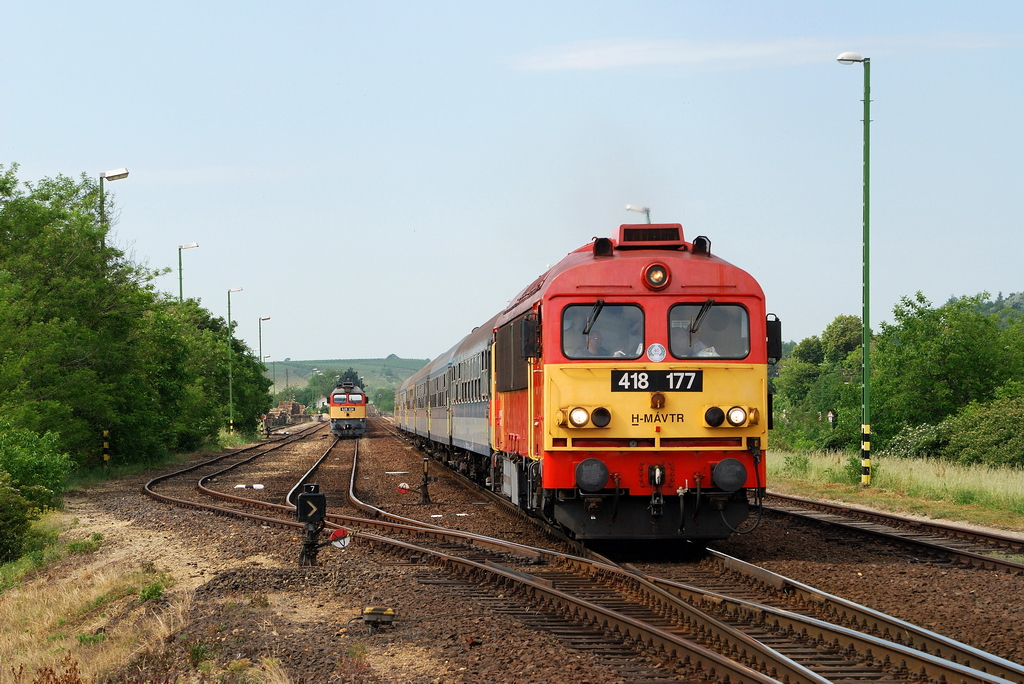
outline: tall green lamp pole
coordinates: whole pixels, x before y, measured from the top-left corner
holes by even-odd
[[[231,317],[231,294],[234,292],[240,292],[243,288],[232,288],[227,290],[228,320],[228,348],[229,382],[229,434],[233,434],[233,386],[232,375],[233,353],[233,325]]]
[[[113,181],[119,180],[128,177],[129,173],[127,168],[121,168],[109,171],[101,172],[99,176],[99,189],[100,199],[99,208],[100,224],[103,231],[103,241],[105,246],[106,229],[105,206],[105,201],[104,180]]]
[[[261,363],[263,363],[264,357],[262,351],[262,322],[270,320],[270,317],[260,317],[258,326],[259,334],[259,340],[258,338],[259,346],[259,352]]]
[[[179,245],[179,288],[179,304],[183,303],[183,293],[182,270],[182,251],[188,249],[200,247],[198,243],[193,242],[187,244]]]
[[[870,441],[871,436],[870,419],[870,328],[869,305],[869,198],[870,140],[870,59],[853,52],[844,52],[838,56],[837,62],[847,65],[862,63],[864,68],[864,81],[863,156],[863,272],[862,315],[863,334],[862,341],[862,417],[861,440],[862,469],[861,482],[862,486],[870,486],[871,474]]]

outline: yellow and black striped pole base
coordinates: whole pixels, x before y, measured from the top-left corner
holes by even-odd
[[[870,425],[862,425],[862,447],[861,451],[862,463],[861,486],[866,487],[871,486],[871,467],[870,444]]]

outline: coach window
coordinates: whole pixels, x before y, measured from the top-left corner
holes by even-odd
[[[672,307],[669,314],[670,350],[673,356],[680,359],[695,358],[711,358],[742,359],[747,357],[750,351],[750,338],[749,317],[745,308],[737,304],[721,304],[709,299],[704,302],[678,304]]]
[[[607,304],[602,300],[590,303],[567,306],[562,312],[562,349],[565,356],[572,359],[597,358],[614,358],[637,359],[642,355],[644,348],[644,313],[639,306],[632,304]]]

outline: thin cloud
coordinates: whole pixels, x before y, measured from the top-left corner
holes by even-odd
[[[528,71],[601,70],[658,65],[702,65],[716,68],[737,69],[777,66],[791,66],[822,61],[822,56],[854,49],[870,55],[892,54],[913,49],[951,49],[964,50],[985,49],[1008,46],[1012,42],[1004,37],[949,34],[940,35],[844,40],[829,38],[798,38],[761,41],[730,41],[710,42],[667,40],[602,40],[584,41],[542,49],[513,59],[512,63],[515,68]]]

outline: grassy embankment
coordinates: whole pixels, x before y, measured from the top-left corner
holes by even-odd
[[[258,664],[243,658],[218,667],[212,659],[214,653],[202,636],[182,632],[191,603],[191,593],[173,592],[174,579],[148,562],[110,562],[94,554],[105,542],[98,532],[83,538],[77,521],[63,514],[51,513],[38,523],[60,533],[62,541],[46,548],[44,565],[54,565],[52,574],[41,576],[23,575],[22,581],[0,592],[0,684],[80,684],[97,681],[133,662],[157,655],[169,641],[184,640],[198,680],[231,683],[286,684],[289,680],[277,661],[268,658]]]
[[[783,452],[770,452],[767,461],[769,490],[809,498],[832,499],[895,513],[926,516],[952,522],[965,522],[1024,533],[1024,469],[963,466],[932,459],[905,459],[874,456],[871,487],[859,486],[860,454],[837,453],[794,454]]]
[[[175,577],[149,563],[133,560],[110,562],[95,554],[107,543],[102,534],[84,529],[76,518],[62,511],[49,511],[33,524],[29,553],[17,561],[0,565],[0,684],[38,682],[57,684],[83,684],[159,650],[172,639],[185,639],[197,674],[209,681],[281,684],[290,681],[272,658],[256,664],[244,658],[216,668],[200,636],[181,633],[190,604],[190,594],[174,591]],[[86,489],[103,481],[143,472],[148,466],[135,464],[113,467],[108,471],[81,473],[68,485],[70,489]],[[222,434],[220,448],[239,446],[244,440],[243,436]],[[210,452],[172,457],[164,465],[210,457]]]

